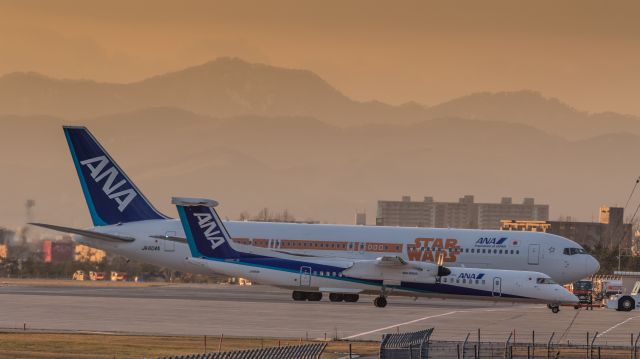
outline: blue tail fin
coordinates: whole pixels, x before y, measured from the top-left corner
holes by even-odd
[[[94,226],[99,226],[138,221],[169,218],[156,210],[92,135],[85,127],[65,126],[63,128],[74,163],[90,213]]]
[[[214,208],[218,203],[212,200],[192,198],[178,198],[174,197],[171,202],[176,205],[187,239],[193,257],[201,258],[203,257],[225,259],[235,259],[240,257],[242,253],[232,248],[231,244],[231,238]]]

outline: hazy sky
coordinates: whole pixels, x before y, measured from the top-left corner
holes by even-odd
[[[167,1],[0,1],[0,74],[21,70],[37,71],[56,77],[94,79],[111,82],[127,82],[205,62],[220,56],[237,56],[250,61],[313,70],[350,97],[361,100],[377,99],[396,104],[412,100],[431,105],[470,92],[533,89],[561,99],[578,108],[593,111],[609,110],[640,114],[640,1],[388,1]]]

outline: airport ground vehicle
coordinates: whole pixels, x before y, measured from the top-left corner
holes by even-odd
[[[635,283],[635,284],[630,294],[617,294],[610,297],[607,301],[607,308],[614,309],[621,311],[630,311],[636,309],[640,309],[640,281]]]
[[[87,277],[85,272],[82,270],[78,270],[73,274],[72,279],[73,280],[77,280],[82,281],[86,280]]]
[[[578,302],[577,298],[567,290],[553,281],[549,276],[539,272],[500,270],[481,268],[449,268],[440,263],[427,263],[419,261],[406,261],[398,256],[382,256],[378,258],[358,260],[341,258],[309,257],[296,256],[265,248],[259,252],[246,252],[237,249],[215,209],[217,201],[197,198],[174,198],[173,202],[177,207],[192,256],[187,260],[210,271],[290,289],[294,300],[320,301],[324,293],[330,293],[330,301],[356,301],[359,293],[378,294],[373,303],[377,307],[386,307],[388,295],[401,295],[417,297],[483,299],[497,301],[547,303],[554,314],[558,312],[560,304],[573,304]]]
[[[127,273],[123,272],[120,272],[112,271],[110,274],[111,281],[126,281],[127,279]]]
[[[600,264],[578,244],[566,238],[546,233],[536,232],[437,228],[422,228],[320,224],[302,224],[234,221],[224,221],[234,241],[243,245],[245,251],[260,251],[265,248],[300,256],[348,258],[356,260],[373,260],[382,256],[398,257],[406,261],[432,263],[442,254],[447,267],[466,267],[543,272],[559,283],[568,283],[592,274],[598,270]],[[63,129],[94,227],[88,230],[47,224],[33,224],[46,228],[72,234],[77,242],[124,256],[128,258],[180,271],[204,274],[186,260],[191,255],[180,221],[165,216],[154,207],[85,127],[65,126]]]
[[[593,305],[593,282],[590,280],[581,280],[575,282],[571,284],[571,291],[574,295],[578,297],[579,301],[579,304],[576,309],[580,307],[580,305]]]
[[[103,272],[90,271],[89,274],[89,278],[93,281],[101,281],[106,279],[105,273]]]
[[[624,290],[624,287],[622,279],[616,278],[599,278],[594,281],[594,289],[593,293],[595,301],[601,301],[614,295],[622,294]]]

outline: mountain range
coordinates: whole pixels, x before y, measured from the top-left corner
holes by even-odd
[[[464,194],[474,194],[479,201],[498,201],[502,196],[529,197],[550,205],[552,216],[568,215],[589,221],[601,205],[623,203],[638,173],[634,169],[635,154],[640,150],[638,119],[630,115],[586,113],[532,91],[474,94],[429,107],[413,103],[400,106],[351,100],[311,72],[278,68],[231,59],[220,59],[207,64],[129,84],[103,84],[90,81],[57,80],[34,74],[11,74],[0,77],[0,120],[3,136],[0,145],[3,191],[0,207],[0,225],[17,226],[24,222],[23,202],[28,198],[36,199],[35,220],[78,226],[89,226],[89,218],[60,126],[65,123],[86,125],[152,201],[169,215],[176,215],[169,203],[171,195],[210,197],[220,200],[222,215],[235,219],[244,209],[254,213],[263,207],[289,210],[299,219],[314,219],[327,222],[352,223],[356,210],[367,210],[369,224],[374,222],[377,199],[398,199],[407,193],[419,201],[422,196],[434,196],[436,200],[454,201]]]
[[[376,101],[362,102],[350,99],[311,71],[280,68],[262,64],[249,63],[236,58],[221,58],[201,65],[127,84],[100,83],[88,80],[71,80],[53,79],[37,73],[12,73],[0,77],[0,114],[21,115],[50,115],[76,121],[106,115],[156,107],[173,107],[212,117],[229,117],[249,115],[266,116],[309,116],[330,124],[344,127],[368,124],[408,124],[434,119],[451,117],[525,124],[568,139],[582,139],[612,132],[626,132],[640,134],[640,117],[615,113],[590,113],[578,110],[553,98],[547,98],[536,92],[527,90],[511,92],[477,93],[432,106],[426,106],[411,102],[397,107]]]

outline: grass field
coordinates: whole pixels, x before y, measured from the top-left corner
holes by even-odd
[[[200,353],[205,351],[205,338],[188,336],[156,336],[99,334],[6,332],[0,334],[0,358],[152,358],[171,355]],[[307,341],[298,341],[289,339],[233,338],[224,337],[221,342],[220,337],[206,337],[207,351],[218,351],[221,344],[221,351],[264,347],[293,344],[308,343]],[[322,357],[328,359],[340,357],[348,352],[348,342],[338,341],[330,341]],[[351,342],[353,352],[362,355],[373,355],[377,353],[379,342]]]

